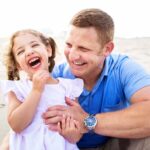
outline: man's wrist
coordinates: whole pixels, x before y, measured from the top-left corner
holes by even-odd
[[[83,122],[84,122],[85,131],[88,132],[94,132],[96,126],[98,121],[97,120],[96,116],[94,114],[90,114],[86,117],[85,118]]]
[[[88,113],[84,113],[83,117],[82,115],[81,126],[81,134],[88,133],[88,129],[85,127],[84,120],[87,116],[88,117],[89,114]]]

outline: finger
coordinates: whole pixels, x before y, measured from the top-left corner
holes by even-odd
[[[58,116],[56,117],[45,119],[44,118],[44,123],[47,125],[52,124],[56,124],[62,120],[62,117]]]
[[[78,121],[74,120],[73,119],[74,124],[77,129],[80,129],[80,125]]]
[[[49,126],[48,124],[48,129],[54,131],[58,131],[58,127],[57,124],[50,124]]]
[[[66,104],[70,106],[78,106],[79,104],[73,100],[69,99],[71,98],[65,97]]]
[[[75,128],[75,126],[74,119],[70,117],[69,120],[70,118],[69,122],[70,120],[70,127]]]
[[[58,122],[57,127],[59,133],[61,134],[62,133],[61,124],[62,123]]]
[[[58,116],[62,116],[63,112],[61,111],[53,110],[49,110],[51,111],[47,111],[42,114],[42,117],[45,119],[54,117]]]
[[[41,73],[41,77],[44,77],[41,79],[45,78],[46,79],[50,77],[50,75],[46,72],[45,71],[42,75]]]
[[[49,108],[45,111],[57,110],[59,110],[63,111],[67,109],[66,106],[62,105],[56,105],[54,106],[47,107]]]
[[[66,127],[66,118],[64,114],[61,121],[61,127],[63,131]]]
[[[70,128],[71,126],[70,127],[71,123],[70,125],[71,121],[71,117],[69,116],[67,116],[66,121],[66,128]]]
[[[49,76],[45,73],[42,74],[38,76],[38,79],[41,80],[42,78],[42,82],[46,83],[45,82],[49,79]]]

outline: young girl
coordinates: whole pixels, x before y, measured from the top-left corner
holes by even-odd
[[[55,79],[51,76],[49,72],[51,72],[55,63],[54,62],[56,44],[52,38],[48,38],[39,32],[34,30],[22,30],[17,32],[12,36],[10,40],[10,44],[6,64],[8,76],[8,80],[4,85],[1,81],[1,87],[6,94],[7,92],[8,104],[8,122],[12,130],[10,136],[10,144],[9,146],[10,150],[32,150],[30,149],[39,150],[78,150],[77,146],[66,141],[58,132],[50,131],[44,123],[42,119],[42,115],[49,106],[58,104],[65,105],[65,97],[70,97],[68,98],[74,99],[80,95],[83,89],[83,81],[80,79],[73,79],[75,80],[61,78]],[[71,133],[79,132],[78,123],[70,117],[63,118],[61,122],[65,123],[66,129],[67,130],[74,128]],[[20,79],[19,75],[19,71],[23,71],[27,73],[28,79]],[[59,128],[61,128],[60,123],[59,124]]]

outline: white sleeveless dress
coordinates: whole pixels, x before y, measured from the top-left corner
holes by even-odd
[[[30,125],[20,133],[16,133],[13,131],[11,131],[10,138],[10,150],[78,150],[76,144],[72,144],[67,141],[57,132],[52,131],[48,129],[48,128],[43,122],[42,115],[46,110],[49,106],[60,105],[66,105],[65,102],[65,96],[70,98],[73,99],[77,97],[82,93],[83,89],[83,81],[80,79],[70,79],[58,78],[59,82],[58,84],[46,84],[44,90],[42,94],[41,99],[37,108],[37,111]],[[7,82],[1,81],[0,83],[2,92],[6,95],[9,91],[13,91],[21,102],[24,102],[24,100],[32,89],[32,82],[29,80],[24,79],[26,80],[12,81],[5,81]],[[21,116],[24,117],[26,116]]]

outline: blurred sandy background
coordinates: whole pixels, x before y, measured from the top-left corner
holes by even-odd
[[[150,73],[150,38],[134,38],[130,39],[116,38],[115,41],[115,47],[114,52],[116,53],[120,53],[125,54],[131,57],[136,61],[139,63]],[[6,119],[7,107],[4,102],[2,96],[0,96],[0,144],[4,135],[5,135],[9,128]],[[2,63],[2,57],[4,46],[8,39],[2,38],[0,40],[0,79],[5,79],[6,74],[5,73],[5,69]],[[64,57],[63,54],[63,50],[59,49],[58,54],[57,52],[56,62],[62,61]],[[58,44],[58,48],[62,47],[63,43],[64,36],[60,36],[62,37],[55,37],[55,41],[56,40]]]

